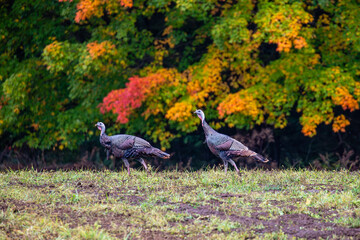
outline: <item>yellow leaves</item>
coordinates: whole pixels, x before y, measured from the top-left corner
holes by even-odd
[[[66,52],[68,48],[67,47],[69,46],[67,42],[59,42],[55,40],[53,42],[45,47],[43,53],[44,62],[43,62],[39,61],[36,62],[37,65],[43,65],[45,61],[45,63],[47,66],[47,70],[49,70],[55,72],[60,71],[64,69],[65,62],[62,60],[67,57],[68,57],[67,52]]]
[[[357,100],[359,100],[360,98],[360,82],[356,82],[355,85],[354,90],[354,94]]]
[[[354,111],[359,109],[358,98],[360,95],[360,83],[358,83],[347,73],[337,66],[336,67],[328,68],[320,74],[316,81],[310,82],[306,90],[305,94],[310,91],[314,92],[314,99],[306,99],[304,98],[297,110],[299,112],[303,111],[305,112],[300,121],[303,126],[302,131],[304,135],[312,137],[316,134],[316,129],[319,124],[323,123],[327,125],[333,122],[332,127],[334,132],[345,131],[345,127],[351,123],[345,119],[345,116],[341,115],[335,118],[333,109],[338,105],[344,110]]]
[[[331,20],[329,16],[325,14],[324,14],[320,15],[320,16],[318,20],[318,23],[320,23],[324,25],[329,25]]]
[[[278,12],[274,14],[271,19],[271,23],[272,25],[280,23],[285,19],[285,17],[282,12]]]
[[[219,105],[218,108],[219,114],[221,118],[224,117],[225,114],[229,115],[235,113],[240,113],[251,117],[254,118],[260,113],[259,108],[257,105],[257,101],[248,92],[243,91],[243,92],[228,95]]]
[[[314,54],[314,56],[310,58],[309,59],[310,68],[313,68],[310,66],[313,66],[319,63],[320,61],[321,56],[318,54]]]
[[[204,65],[195,67],[191,69],[191,78],[187,86],[187,91],[191,98],[198,103],[198,107],[202,107],[205,103],[207,98],[211,97],[213,94],[220,95],[228,91],[227,85],[223,83],[221,76],[221,72],[222,72],[224,68],[226,63],[221,59],[214,54],[213,56],[209,57]]]
[[[336,74],[340,74],[341,70],[339,66],[334,66],[336,67],[331,68],[332,72],[336,75]]]
[[[176,40],[174,38],[171,34],[173,30],[173,26],[169,26],[164,29],[162,36],[165,38],[160,39],[156,39],[154,42],[155,48],[156,50],[155,55],[155,59],[154,64],[157,65],[162,65],[162,64],[164,57],[168,55],[169,54],[168,47],[170,48],[174,48]],[[170,35],[167,37],[165,36]]]
[[[187,102],[176,102],[173,107],[170,108],[167,112],[165,117],[170,120],[175,121],[182,122],[187,120],[192,117],[192,113],[193,107],[191,103]]]
[[[202,90],[201,84],[200,81],[191,81],[187,86],[187,90],[190,95],[194,95]]]
[[[56,55],[60,53],[61,51],[61,43],[59,43],[59,42],[55,40],[55,41],[48,45],[44,48],[44,52],[50,53],[54,55]]]
[[[337,105],[341,105],[344,110],[345,110],[349,109],[351,112],[360,108],[358,103],[345,87],[337,87],[335,91],[335,95],[332,96],[332,99],[333,103]]]
[[[280,116],[276,118],[276,120],[275,125],[274,123],[275,128],[279,128],[282,129],[287,126],[287,120],[285,114],[281,114]]]
[[[159,49],[161,50],[157,50],[155,53],[154,60],[154,64],[156,64],[161,65],[163,61],[165,55],[166,56],[168,53],[168,51],[164,49]]]
[[[17,107],[15,107],[13,111],[15,114],[19,114],[20,113],[20,109]]]
[[[305,25],[313,20],[311,14],[307,13],[299,3],[287,4],[267,3],[270,5],[272,5],[269,10],[262,9],[256,22],[259,26],[260,30],[263,34],[269,35],[269,42],[274,43],[278,45],[277,51],[282,52],[289,52],[293,46],[297,49],[303,48],[307,46],[307,43],[304,37],[302,37]]]
[[[350,125],[350,121],[346,119],[344,115],[342,114],[338,116],[334,119],[332,126],[334,132],[340,132],[338,131],[345,132],[345,127],[349,125]]]
[[[100,43],[97,43],[96,41],[87,44],[87,49],[92,59],[96,59],[103,55],[107,52],[110,52],[115,49],[115,45],[113,44],[109,41],[104,41]]]
[[[329,124],[332,122],[332,128],[334,132],[345,132],[345,127],[349,125],[350,125],[350,121],[342,114],[334,118],[332,112],[327,113],[315,114],[311,112],[308,112],[300,118],[300,122],[303,127],[302,129],[302,133],[306,136],[312,137],[316,135],[316,129],[318,125],[322,123]]]

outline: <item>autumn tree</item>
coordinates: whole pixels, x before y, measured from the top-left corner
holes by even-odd
[[[170,148],[173,141],[198,131],[199,120],[191,114],[197,108],[203,108],[211,125],[217,129],[251,129],[262,125],[281,131],[289,125],[289,121],[298,121],[301,127],[298,132],[309,138],[317,136],[319,127],[325,125],[334,133],[345,133],[353,123],[351,115],[359,110],[360,90],[360,42],[358,14],[360,7],[356,1],[291,1],[245,0],[175,1],[157,0],[143,1],[121,0],[60,0],[49,4],[45,1],[37,0],[31,2],[17,0],[13,2],[6,2],[0,7],[3,23],[0,27],[1,55],[0,79],[2,87],[0,109],[2,139],[10,134],[11,145],[27,145],[33,148],[48,149],[76,148],[94,135],[93,123],[99,120],[111,125],[110,134],[123,129],[128,133],[143,135],[161,144],[162,148]]]

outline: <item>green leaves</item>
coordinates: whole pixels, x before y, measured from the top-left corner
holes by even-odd
[[[358,14],[359,6],[353,2],[310,1],[252,1],[248,0],[232,1],[172,1],[163,0],[141,1],[63,1],[48,3],[38,0],[32,2],[17,0],[12,3],[6,3],[0,7],[3,23],[0,27],[0,114],[2,122],[0,131],[12,131],[12,142],[38,148],[74,148],[84,142],[93,128],[93,123],[100,120],[113,125],[108,132],[114,132],[123,129],[132,134],[141,133],[169,148],[172,140],[197,131],[198,119],[191,114],[197,108],[203,108],[211,125],[217,128],[224,127],[251,128],[257,125],[269,124],[276,128],[285,128],[296,110],[305,135],[314,137],[318,124],[333,124],[334,131],[345,131],[345,127],[350,124],[347,113],[357,110],[360,97],[359,70],[360,42]],[[128,110],[102,114],[98,107],[108,95],[112,96],[111,107]],[[132,89],[127,83],[136,77],[149,80]],[[116,122],[123,113],[128,121]],[[141,101],[134,101],[133,96],[138,96]]]

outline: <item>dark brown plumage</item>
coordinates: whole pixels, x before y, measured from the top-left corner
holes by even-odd
[[[234,157],[252,157],[264,163],[268,162],[268,159],[257,153],[248,149],[245,145],[235,139],[223,134],[217,132],[206,123],[205,119],[205,115],[202,110],[198,110],[194,111],[201,120],[202,125],[205,135],[207,144],[211,152],[215,155],[222,159],[224,163],[225,172],[227,172],[228,164],[229,163],[234,166],[234,167],[239,174],[239,171],[235,163],[232,159]]]
[[[105,130],[106,129],[104,123],[98,122],[95,126],[101,131],[100,136],[100,141],[101,145],[105,147],[107,152],[107,159],[111,154],[116,158],[121,158],[127,168],[129,176],[130,174],[130,169],[128,160],[135,159],[139,161],[144,167],[148,171],[146,164],[143,158],[149,156],[154,156],[166,159],[171,157],[168,153],[164,152],[157,148],[151,146],[150,143],[143,139],[132,135],[122,134],[111,136],[106,135]]]

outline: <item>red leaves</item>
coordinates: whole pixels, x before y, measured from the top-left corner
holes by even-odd
[[[117,121],[123,124],[127,123],[129,121],[128,117],[134,109],[141,107],[142,103],[155,87],[159,86],[167,80],[159,74],[152,74],[148,76],[143,78],[136,76],[129,78],[129,82],[126,84],[126,88],[112,91],[103,99],[103,103],[100,104],[100,111],[103,113],[112,111],[113,113],[118,114]]]
[[[131,0],[120,0],[120,4],[124,7],[129,7],[130,9],[133,5],[133,1]]]

